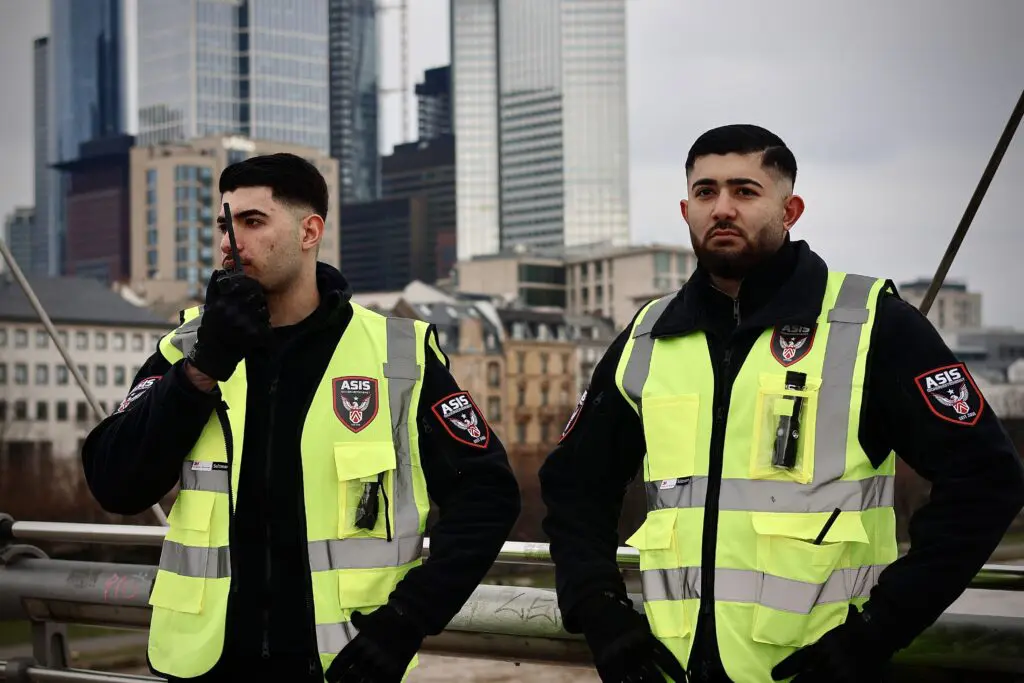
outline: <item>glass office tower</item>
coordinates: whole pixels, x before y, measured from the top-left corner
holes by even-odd
[[[138,142],[143,145],[220,134],[240,134],[260,139],[307,146],[327,153],[329,145],[326,0],[138,0]]]
[[[452,0],[451,18],[453,103],[457,150],[458,252],[460,260],[516,245],[555,247],[603,242],[628,243],[628,134],[625,37],[625,0]]]

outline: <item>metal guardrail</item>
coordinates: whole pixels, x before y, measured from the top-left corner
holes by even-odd
[[[159,527],[23,522],[0,522],[0,545],[5,535],[9,545],[0,548],[0,619],[27,619],[34,625],[33,658],[0,662],[0,680],[109,683],[162,680],[157,678],[68,669],[70,661],[65,625],[70,623],[146,630],[150,616],[148,598],[157,567],[146,565],[86,562],[48,559],[40,549],[28,544],[15,545],[10,541],[68,541],[72,542],[159,545],[165,530]],[[907,649],[898,654],[895,661],[898,670],[981,673],[985,681],[1024,681],[1024,567],[990,565],[963,597]],[[592,660],[584,639],[564,631],[553,589],[481,584],[443,633],[425,640],[423,652],[520,662],[588,666]],[[505,543],[499,562],[549,563],[548,546],[535,543]],[[620,564],[636,569],[637,557],[633,548],[620,549]],[[640,595],[631,595],[638,610],[642,611]]]

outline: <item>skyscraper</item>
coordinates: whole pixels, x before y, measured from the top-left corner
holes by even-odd
[[[420,141],[429,140],[452,134],[451,91],[451,66],[447,66],[425,70],[424,81],[416,85],[415,90],[418,101],[418,137]]]
[[[629,238],[625,0],[451,0],[451,48],[458,207],[458,252],[460,260],[515,245],[543,247],[573,246],[598,242],[625,243]]]
[[[325,152],[329,150],[327,0],[261,0],[255,3],[242,0],[138,0],[137,19],[139,45],[138,64],[138,143],[144,145],[215,135],[235,133],[264,140],[309,147]]]
[[[34,141],[34,177],[35,211],[33,228],[30,234],[27,253],[19,262],[19,266],[26,274],[42,276],[50,275],[50,260],[49,209],[50,197],[49,188],[57,173],[48,167],[50,82],[49,75],[49,41],[46,36],[35,40],[33,44],[33,74],[34,86],[33,101]]]
[[[37,72],[36,86],[46,89],[46,131],[36,133],[46,137],[46,165],[62,164],[78,158],[82,143],[101,138],[120,135],[130,127],[132,105],[130,88],[126,87],[133,61],[129,47],[133,33],[131,13],[125,13],[127,3],[120,0],[51,0],[50,35],[45,47],[35,44],[36,65],[46,60],[46,85],[40,85],[41,72]],[[44,188],[44,206],[37,205],[37,213],[46,215],[39,220],[46,230],[49,273],[60,274],[65,257],[64,246],[66,232],[65,201],[67,190],[67,176],[59,171],[43,171],[43,161],[37,156],[37,177],[45,174],[50,177]]]
[[[330,155],[339,160],[341,203],[366,202],[380,197],[380,172],[378,102],[378,86],[379,70],[375,0],[328,0],[328,21],[330,52]]]

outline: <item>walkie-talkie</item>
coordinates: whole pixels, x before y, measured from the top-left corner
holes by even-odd
[[[790,415],[780,415],[776,430],[772,461],[773,466],[786,469],[791,469],[795,466],[800,427],[800,413],[803,397],[786,397],[793,402],[792,411]],[[789,371],[786,376],[785,385],[786,389],[799,391],[805,389],[806,373]]]
[[[224,203],[224,218],[231,249],[232,267],[218,278],[218,286],[221,292],[225,292],[231,290],[239,280],[245,276],[244,270],[238,250],[233,227],[233,218],[230,207],[228,203]]]

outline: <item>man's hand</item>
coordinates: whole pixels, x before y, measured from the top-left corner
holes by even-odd
[[[667,674],[675,683],[685,683],[688,679],[682,666],[671,651],[652,634],[646,621],[628,602],[609,594],[602,594],[588,600],[581,608],[581,619],[585,637],[593,655],[596,669],[603,683],[664,683]]]
[[[369,614],[353,613],[351,622],[360,633],[339,653],[325,673],[327,683],[400,683],[412,659],[420,648],[425,635],[414,621],[395,606],[385,605]]]
[[[874,637],[859,611],[851,604],[846,622],[828,632],[816,642],[793,653],[778,664],[772,671],[773,680],[780,681],[796,675],[792,683],[875,683],[881,680],[892,654],[886,646]]]
[[[201,373],[216,381],[226,381],[233,373],[238,363],[253,349],[268,344],[271,337],[268,308],[263,289],[257,281],[246,276],[224,280],[223,274],[215,273],[212,285],[208,288],[206,302],[201,323],[197,333],[197,341],[190,353],[188,363]],[[197,386],[203,387],[190,375]]]

